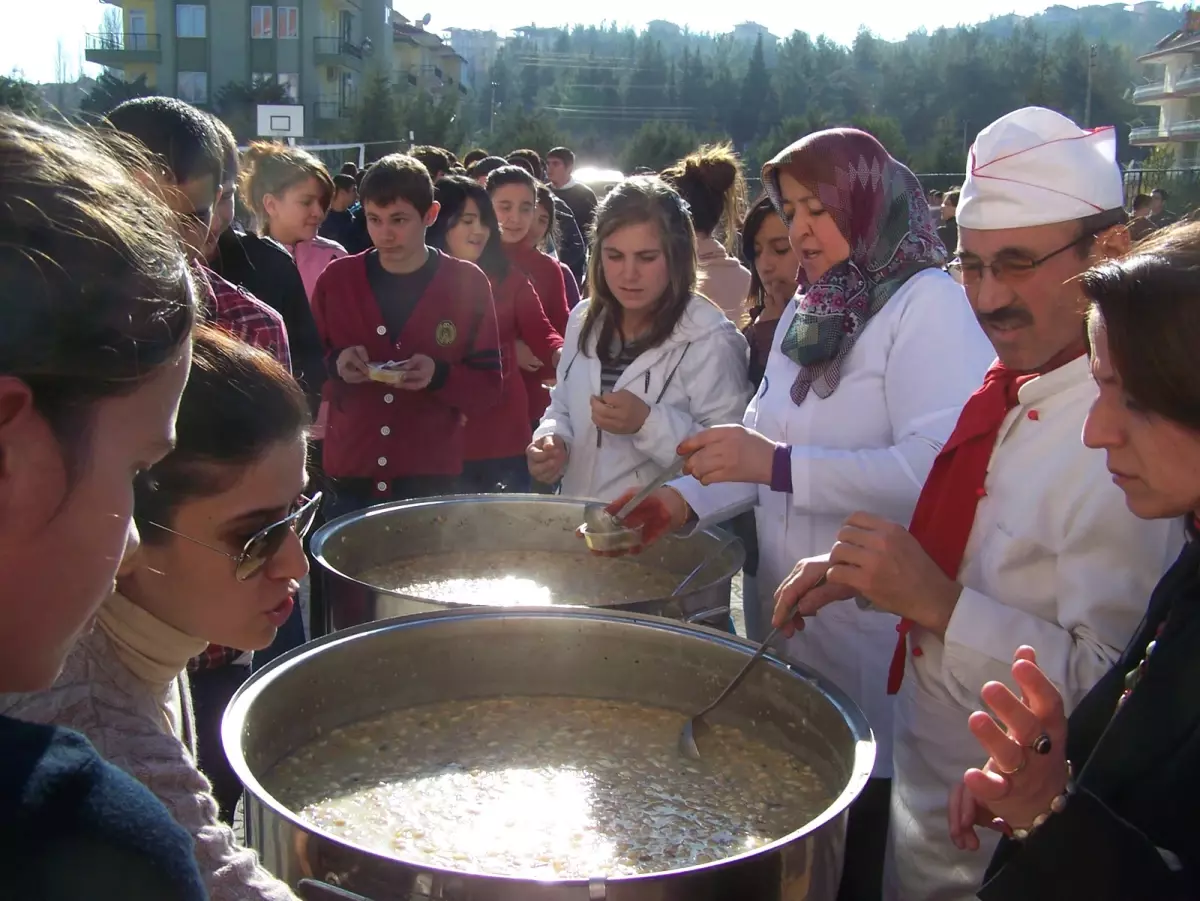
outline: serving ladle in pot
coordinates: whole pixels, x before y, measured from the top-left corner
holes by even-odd
[[[693,760],[700,760],[701,756],[696,741],[697,734],[702,734],[707,727],[703,719],[732,694],[743,681],[758,660],[761,659],[782,628],[774,627],[743,667],[716,699],[698,713],[686,721],[678,739],[678,749],[681,755]],[[823,585],[827,580],[824,575],[814,584],[813,588]]]
[[[586,506],[584,513],[584,521],[579,530],[590,551],[606,553],[632,549],[642,544],[641,530],[626,526],[623,519],[655,491],[680,474],[687,458],[681,456],[639,491],[614,514],[609,514],[602,503]]]

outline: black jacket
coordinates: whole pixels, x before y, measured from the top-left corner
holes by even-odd
[[[587,245],[577,222],[566,202],[552,193],[556,214],[559,237],[556,249],[559,260],[575,275],[577,284],[584,285],[587,262]]]
[[[102,759],[83,736],[65,729],[0,717],[0,874],[0,898],[47,901],[204,901],[208,896],[196,865],[192,840],[154,796],[135,779]]]
[[[272,239],[229,228],[218,239],[217,254],[211,265],[215,272],[234,284],[241,286],[280,313],[286,327],[292,356],[293,373],[304,388],[314,412],[317,408],[323,383],[327,377],[322,346],[302,279],[291,255],[284,247]]]
[[[1086,696],[1069,718],[1068,757],[1076,766],[1077,789],[1062,813],[1053,815],[1023,843],[1005,839],[995,853],[979,897],[985,901],[1173,901],[1200,897],[1200,699],[1200,541],[1191,540],[1152,594],[1146,617],[1118,662]],[[1146,659],[1141,679],[1117,711],[1117,702],[1126,686],[1126,677]]]

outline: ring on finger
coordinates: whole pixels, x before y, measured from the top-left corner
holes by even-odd
[[[1048,734],[1043,732],[1035,738],[1029,747],[1034,753],[1043,756],[1048,755],[1051,751],[1053,746],[1051,738]]]
[[[1013,770],[1005,770],[997,765],[997,770],[1002,774],[1006,776],[1012,776],[1021,772],[1025,767],[1027,763],[1027,757],[1022,752],[1022,757],[1020,762]]]

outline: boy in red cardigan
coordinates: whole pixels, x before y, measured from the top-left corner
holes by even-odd
[[[425,232],[438,216],[431,177],[420,161],[397,153],[375,162],[358,189],[373,247],[363,253],[332,262],[318,279],[312,300],[314,316],[324,346],[331,377],[324,389],[330,404],[323,465],[337,487],[330,517],[389,500],[453,494],[462,469],[464,418],[494,406],[501,396],[502,380],[497,327],[489,279],[474,265],[445,255],[425,245]],[[389,363],[399,363],[383,374],[373,367]]]

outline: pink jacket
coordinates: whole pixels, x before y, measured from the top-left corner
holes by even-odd
[[[311,301],[317,280],[329,263],[336,259],[346,256],[347,252],[341,244],[317,235],[312,241],[304,241],[288,246],[298,268],[309,299]]]
[[[736,324],[741,321],[752,275],[737,259],[728,255],[723,245],[715,239],[709,237],[697,239],[698,273],[697,292],[705,296],[723,310],[728,318]]]

